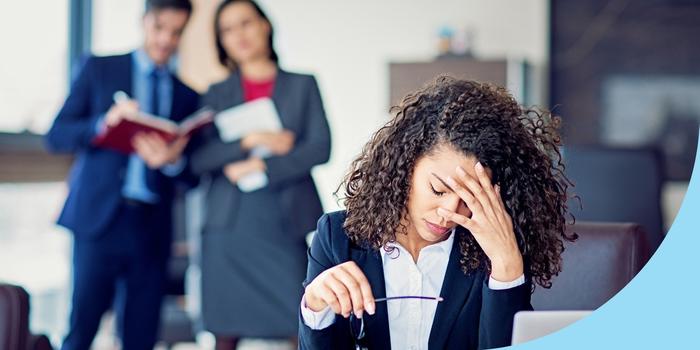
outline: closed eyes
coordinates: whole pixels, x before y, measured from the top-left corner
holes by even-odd
[[[441,192],[436,190],[433,186],[434,185],[430,184],[431,189],[433,193],[434,194],[439,197],[445,194],[445,192]]]

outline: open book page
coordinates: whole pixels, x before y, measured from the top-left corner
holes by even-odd
[[[213,122],[215,113],[212,109],[206,107],[199,110],[179,123],[179,131],[181,135],[189,135],[204,126]]]
[[[120,120],[120,122],[127,121],[135,124],[139,124],[152,129],[155,131],[160,131],[164,133],[171,134],[177,134],[179,130],[178,124],[166,118],[161,117],[147,113],[143,112],[139,112],[138,114],[126,116]]]

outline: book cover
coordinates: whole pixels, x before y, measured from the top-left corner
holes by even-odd
[[[141,112],[135,115],[124,116],[115,126],[108,127],[92,141],[95,146],[113,149],[123,153],[129,154],[135,151],[132,145],[132,139],[138,133],[156,133],[167,142],[171,142],[181,136],[189,136],[206,125],[213,123],[214,117],[214,112],[209,109],[202,109],[180,122],[179,124],[167,119]]]

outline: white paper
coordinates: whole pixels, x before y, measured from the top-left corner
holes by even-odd
[[[243,192],[251,192],[260,189],[268,185],[268,180],[267,176],[264,172],[260,171],[248,174],[244,176],[237,181],[237,185],[239,189]]]
[[[263,170],[258,172],[254,172],[244,176],[240,179],[237,184],[239,188],[242,192],[251,192],[265,187],[268,183],[267,175]],[[273,154],[267,148],[262,146],[254,147],[250,152],[251,156],[262,158],[267,158]]]
[[[227,142],[238,140],[251,132],[268,131],[278,131],[282,130],[282,125],[277,111],[273,102],[270,98],[261,98],[225,110],[218,113],[215,117],[214,121],[222,141]],[[263,172],[257,172],[246,175],[237,181],[237,185],[240,190],[244,192],[251,192],[267,186],[268,182],[267,175]],[[265,147],[257,147],[251,150],[251,155],[261,158],[268,158],[272,153]]]
[[[278,131],[282,130],[282,125],[277,111],[271,98],[260,98],[219,112],[215,117],[215,123],[222,141],[228,142],[237,140],[252,132],[263,131]]]

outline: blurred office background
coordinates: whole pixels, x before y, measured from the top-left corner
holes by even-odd
[[[275,25],[275,43],[283,69],[315,73],[320,85],[333,136],[331,161],[313,171],[326,212],[339,207],[333,194],[347,166],[374,130],[388,120],[388,107],[404,94],[439,72],[491,81],[508,87],[522,103],[550,108],[564,119],[565,159],[574,182],[579,186],[583,208],[572,202],[578,219],[598,221],[632,221],[642,224],[654,249],[658,245],[681,204],[693,165],[700,118],[700,31],[700,2],[689,0],[413,0],[409,1],[259,0]],[[0,281],[24,286],[31,295],[31,330],[48,335],[56,347],[66,330],[69,294],[71,234],[53,224],[67,191],[64,180],[71,158],[46,155],[40,137],[47,131],[68,90],[70,80],[85,53],[104,55],[129,51],[140,44],[143,0],[3,0],[0,15],[0,105],[3,111],[0,120]],[[192,0],[195,8],[178,57],[180,77],[200,92],[227,74],[215,61],[212,19],[217,0]],[[196,304],[184,296],[183,277],[191,257],[196,262],[198,195],[195,191],[179,204],[180,222],[175,249],[173,299],[169,300],[168,317],[183,319],[183,308],[196,316]],[[114,344],[107,319],[95,348],[112,349]],[[180,324],[186,331],[171,331],[173,338],[184,334],[195,322]],[[196,278],[196,268],[189,271],[190,286]],[[206,336],[200,338],[200,346],[207,348]]]

